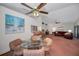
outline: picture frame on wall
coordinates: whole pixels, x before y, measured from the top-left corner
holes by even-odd
[[[37,26],[33,25],[31,25],[31,31],[32,33],[38,31],[38,30]]]
[[[8,34],[16,33],[20,33],[24,32],[24,25],[25,27],[24,22],[24,18],[13,16],[14,15],[5,14],[5,33]]]

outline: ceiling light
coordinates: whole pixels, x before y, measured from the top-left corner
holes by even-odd
[[[56,31],[56,27],[53,27],[52,30],[54,33]]]
[[[72,32],[72,30],[68,30],[68,32]]]
[[[33,14],[35,16],[39,16],[39,12],[38,11],[34,11]]]

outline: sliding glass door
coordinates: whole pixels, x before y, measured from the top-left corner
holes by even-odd
[[[79,25],[75,25],[77,26],[74,26],[74,36],[75,38],[79,38]]]

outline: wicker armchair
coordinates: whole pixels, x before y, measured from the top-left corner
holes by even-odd
[[[9,43],[10,49],[10,51],[12,51],[14,56],[17,56],[22,55],[22,49],[20,45],[21,45],[22,41],[19,39],[15,39],[17,40],[12,41]]]

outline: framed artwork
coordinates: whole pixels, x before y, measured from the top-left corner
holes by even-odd
[[[15,33],[19,33],[24,32],[24,18],[22,18],[14,16],[7,14],[5,16],[5,33],[10,34]]]
[[[31,31],[32,33],[38,31],[38,30],[37,26],[31,25]]]

